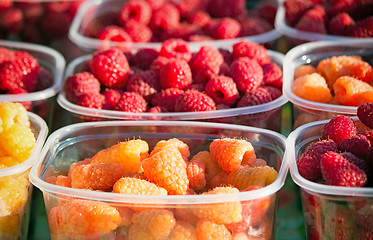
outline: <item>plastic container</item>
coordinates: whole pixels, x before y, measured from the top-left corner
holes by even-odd
[[[106,15],[106,20],[117,16],[124,1],[118,0],[92,0],[94,1],[89,1],[83,4],[79,10],[72,23],[69,30],[69,38],[78,46],[85,51],[90,52],[100,49],[106,49],[115,46],[122,46],[131,49],[154,48],[159,48],[162,43],[160,42],[138,43],[121,43],[110,41],[101,41],[95,38],[87,37],[87,32],[92,26],[101,27],[98,23],[94,22],[99,18]],[[233,44],[242,40],[246,40],[262,44],[267,43],[269,46],[274,45],[274,41],[280,37],[280,33],[275,29],[261,34],[250,36],[224,40],[203,41],[199,42],[189,42],[192,49],[198,49],[204,45],[210,45],[216,47],[221,47]]]
[[[339,234],[343,234],[344,239],[368,239],[364,233],[371,232],[371,226],[373,214],[373,188],[369,187],[364,187],[360,188],[354,187],[348,187],[330,186],[317,183],[308,180],[304,178],[299,174],[296,163],[297,158],[304,152],[307,146],[316,141],[318,141],[321,136],[323,126],[330,120],[323,120],[310,123],[299,127],[290,134],[287,139],[287,154],[290,164],[290,171],[292,179],[300,188],[300,192],[303,206],[304,218],[308,239],[337,239]],[[357,118],[353,117],[356,125],[359,126]]]
[[[49,224],[52,240],[66,237],[74,233],[67,228],[57,227],[52,219],[59,207],[63,208],[72,204],[91,204],[95,205],[108,204],[112,207],[116,207],[124,210],[130,208],[144,211],[166,209],[174,213],[177,218],[192,223],[195,219],[190,212],[193,208],[207,208],[214,204],[222,204],[234,202],[240,202],[244,208],[250,204],[261,203],[264,199],[268,206],[267,211],[245,231],[251,235],[261,236],[265,239],[274,239],[274,234],[278,192],[283,185],[287,174],[287,161],[284,157],[286,140],[283,135],[267,130],[235,125],[198,122],[176,121],[105,121],[101,122],[82,123],[70,125],[56,131],[50,135],[42,151],[41,156],[30,173],[30,181],[43,192],[46,209],[49,219]],[[43,179],[68,173],[70,164],[92,156],[100,150],[129,139],[141,139],[148,142],[150,150],[160,140],[165,140],[171,138],[177,138],[189,146],[190,156],[194,156],[198,151],[207,151],[212,140],[223,136],[233,138],[244,138],[253,145],[257,157],[266,160],[267,164],[278,171],[278,177],[273,183],[265,187],[249,192],[241,192],[234,194],[202,195],[175,195],[161,196],[125,195],[107,192],[68,188],[48,183]],[[104,234],[97,233],[96,238],[108,239],[125,235],[129,227],[122,226]],[[78,220],[80,214],[79,210],[71,215],[67,215],[70,224]],[[122,223],[130,222],[130,218],[122,214]],[[253,206],[252,211],[260,210]],[[88,231],[82,231],[89,237]],[[180,217],[185,213],[184,218]],[[78,230],[73,230],[75,234]]]
[[[301,65],[309,64],[315,67],[323,59],[335,56],[348,55],[359,55],[364,60],[372,65],[373,57],[373,41],[367,39],[365,40],[348,40],[335,42],[333,41],[322,41],[302,44],[290,50],[285,56],[283,67],[283,93],[293,105],[294,128],[306,123],[319,120],[331,118],[336,115],[340,114],[349,115],[356,115],[357,107],[343,105],[329,104],[310,101],[297,96],[291,91],[291,87],[294,80],[294,70]]]
[[[33,150],[28,160],[18,165],[8,168],[0,169],[0,201],[2,204],[0,208],[0,239],[8,240],[9,239],[19,239],[26,240],[28,236],[28,230],[30,214],[30,205],[33,185],[29,181],[29,173],[32,166],[37,160],[48,133],[48,128],[44,120],[35,114],[29,112],[28,114],[31,125],[31,128],[36,138],[36,142]],[[13,198],[14,204],[14,208],[10,211],[5,209],[4,201]],[[13,192],[16,196],[12,196]]]

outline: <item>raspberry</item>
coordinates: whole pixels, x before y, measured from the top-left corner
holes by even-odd
[[[227,181],[228,175],[230,174],[226,173],[228,172],[222,171],[213,177],[211,179],[208,183],[209,188],[222,187],[228,186]]]
[[[150,101],[153,95],[159,91],[160,91],[160,86],[157,74],[154,70],[146,70],[148,71],[141,72],[133,75],[128,81],[126,89],[127,91],[136,93],[142,96],[146,101]]]
[[[206,69],[207,68],[211,70],[213,74],[217,74],[220,70],[220,66],[224,63],[224,59],[221,53],[216,49],[210,46],[206,45],[207,46],[202,46],[192,59],[191,58],[190,64],[193,74],[196,74],[202,70]]]
[[[176,223],[176,220],[172,212],[165,209],[152,209],[150,210],[142,211],[133,215],[132,220],[132,224],[129,230],[129,236],[128,234],[129,239],[168,239],[169,236]]]
[[[102,106],[103,109],[114,110],[116,104],[117,104],[121,97],[122,93],[122,91],[113,89],[105,89],[102,94],[105,98],[104,102]]]
[[[49,13],[45,16],[43,18],[42,24],[43,32],[45,32],[49,37],[54,38],[58,38],[66,36],[69,30],[69,26],[70,26],[72,21],[72,17],[66,13],[62,12],[58,13]]]
[[[304,76],[308,74],[317,73],[316,68],[311,65],[303,65],[299,66],[299,67],[295,69],[294,74],[294,79],[297,79],[299,77]]]
[[[232,56],[233,54],[234,59],[238,60],[236,59],[243,57],[247,57],[255,60],[261,65],[271,62],[271,60],[266,49],[262,46],[256,43],[252,42],[245,41],[241,41],[233,45]]]
[[[294,94],[301,98],[311,101],[325,103],[329,103],[332,99],[332,95],[325,78],[318,73],[313,73],[311,74],[307,74],[299,77],[294,80],[291,86],[291,89]]]
[[[338,115],[338,116],[333,117],[329,122],[324,125],[322,132],[322,138],[325,139],[331,139],[338,144],[344,140],[352,136],[357,134],[357,129],[355,124],[352,119],[347,116],[342,115]]]
[[[356,4],[354,0],[331,0],[329,4],[329,8],[328,13],[329,15],[333,16],[339,13],[343,12],[347,13],[352,12]]]
[[[355,23],[357,24],[351,26],[349,30],[348,28],[348,35],[352,37],[363,38],[369,38],[373,37],[373,16],[372,16],[362,20],[361,20]]]
[[[186,18],[192,14],[198,11],[202,11],[205,9],[206,5],[206,1],[204,0],[181,0],[183,1],[179,1],[176,6],[179,11],[182,18]]]
[[[3,47],[0,47],[0,64],[2,64],[4,62],[8,61],[12,61],[14,58],[14,53],[13,51]]]
[[[21,10],[17,8],[11,8],[3,12],[1,12],[2,16],[0,20],[0,29],[3,29],[8,32],[13,33],[19,33],[23,27],[24,23],[23,16],[23,14]]]
[[[122,6],[118,15],[118,22],[123,26],[125,26],[126,22],[130,21],[130,20],[134,21],[147,25],[150,21],[152,13],[152,10],[150,6],[146,1],[142,0],[130,0],[132,1],[125,2]]]
[[[189,38],[189,41],[192,42],[198,42],[206,41],[210,41],[214,40],[210,37],[206,35],[202,34],[193,34],[195,35],[191,35]]]
[[[353,25],[355,24],[355,22],[351,17],[350,15],[344,12],[342,12],[338,14],[331,19],[328,24],[328,30],[330,34],[339,35],[347,35],[347,29]]]
[[[255,90],[250,92],[246,92],[244,96],[240,99],[237,105],[237,107],[241,107],[252,106],[263,104],[272,101],[272,97],[269,91],[267,91],[264,87],[260,87]]]
[[[176,138],[170,138],[172,139],[158,141],[156,145],[152,151],[151,150],[150,156],[152,156],[156,153],[166,149],[170,147],[176,148],[181,153],[184,158],[188,158],[190,155],[189,147],[187,144],[180,140]]]
[[[175,109],[177,98],[184,93],[184,91],[180,89],[174,88],[170,88],[168,89],[162,90],[162,91],[155,94],[151,100],[152,105],[155,106],[162,106],[166,108],[168,112],[175,112]]]
[[[212,35],[215,39],[230,39],[238,37],[240,33],[241,29],[241,27],[239,23],[235,20],[231,18],[222,18],[224,19],[220,20],[213,30]]]
[[[280,97],[282,94],[281,90],[279,88],[268,85],[269,86],[265,85],[263,86],[258,88],[256,91],[258,91],[258,89],[263,89],[267,91],[270,95],[271,97],[271,101],[272,101]]]
[[[365,125],[371,129],[373,129],[373,117],[372,119],[373,113],[373,103],[364,103],[357,108],[357,115],[360,121]]]
[[[264,19],[273,26],[274,26],[275,17],[276,17],[277,10],[276,6],[274,6],[270,4],[262,4],[256,9],[260,17]]]
[[[365,158],[367,156],[368,152],[371,147],[371,144],[367,137],[363,135],[355,135],[345,139],[338,144],[338,150],[342,152],[350,152],[357,156],[361,158]]]
[[[340,155],[334,152],[329,152],[323,155],[321,162],[321,169],[323,177],[328,185],[340,186],[353,187],[362,187],[366,184],[367,180],[367,176],[363,171],[353,164],[349,162]]]
[[[125,112],[137,113],[141,113],[146,112],[147,104],[146,100],[140,95],[134,92],[124,92],[114,109]]]
[[[252,147],[251,143],[245,140],[224,138],[222,139],[216,139],[211,143],[209,148],[212,156],[222,169],[229,173],[234,171],[241,167],[242,161],[250,159],[254,159],[256,158],[253,146]]]
[[[195,227],[188,222],[178,220],[170,235],[170,240],[197,240],[197,233]]]
[[[350,152],[343,152],[339,154],[349,162],[353,164],[362,170],[369,176],[371,172],[370,167],[367,161],[363,159],[358,157],[352,153]]]
[[[70,2],[68,1],[59,1],[57,2],[46,2],[44,6],[46,11],[53,13],[57,13],[66,11],[69,7],[70,6]]]
[[[373,100],[373,87],[369,84],[353,77],[344,76],[337,79],[333,86],[334,90],[335,98],[338,103],[351,106],[358,106],[365,103],[372,102]]]
[[[190,188],[197,192],[201,191],[206,186],[205,171],[205,167],[203,162],[197,161],[191,161],[187,166],[187,173],[189,181],[189,188]]]
[[[296,25],[295,28],[298,30],[306,31],[311,32],[322,34],[326,34],[327,33],[325,25],[324,15],[318,11],[315,11],[314,8],[313,9],[307,10],[307,12],[301,17],[299,21]],[[325,14],[325,10],[323,13]]]
[[[237,89],[236,83],[234,82],[232,78],[224,76],[218,76],[218,77],[211,79],[207,82],[205,90],[207,95],[211,97],[217,105],[218,104],[222,103],[231,106],[235,103],[238,97],[239,93]]]
[[[170,29],[175,28],[179,25],[180,19],[180,14],[178,10],[173,4],[167,3],[153,13],[151,20],[149,24],[150,29],[152,29],[153,33],[154,34],[159,35],[162,31]]]
[[[200,33],[201,31],[199,27],[195,25],[185,23],[181,23],[176,27],[171,29],[165,30],[162,34],[161,39],[167,40],[168,39],[178,39],[189,40],[190,36]]]
[[[242,0],[231,0],[228,5],[225,0],[211,0],[208,4],[207,9],[209,14],[214,17],[218,18],[231,17],[235,17],[243,13],[244,9],[246,9],[246,1]]]
[[[220,167],[219,165],[214,159],[210,152],[206,151],[201,151],[194,155],[190,162],[196,161],[201,162],[204,164],[205,170],[205,177],[207,182],[210,182],[211,179],[219,173],[223,171]]]
[[[297,160],[297,167],[300,175],[305,178],[309,180],[315,180],[319,179],[322,175],[321,174],[320,162],[323,156],[326,152],[333,151],[337,151],[337,145],[332,139],[325,140],[319,141],[309,146],[306,150]]]
[[[210,97],[205,94],[195,90],[187,90],[179,96],[176,100],[175,111],[178,112],[189,112],[208,111],[216,110],[215,103]]]
[[[159,53],[157,50],[148,48],[144,48],[137,51],[133,58],[133,64],[143,70],[148,70],[152,64],[154,60],[158,58],[159,54]]]
[[[76,103],[77,99],[81,96],[85,94],[92,94],[99,93],[100,89],[100,83],[96,77],[95,79],[95,76],[88,72],[81,72],[83,73],[78,73],[67,78],[65,82],[64,88],[64,92],[67,100],[72,101],[70,102]]]
[[[39,91],[52,87],[54,83],[54,78],[52,74],[49,70],[45,68],[40,66],[39,69],[37,79],[37,83],[35,89],[35,91]]]
[[[258,63],[257,61],[249,59],[250,58],[244,57],[246,58],[240,58],[234,61],[231,65],[230,72],[230,76],[232,77],[236,84],[239,91],[246,92],[255,90],[262,83],[263,79],[263,71],[261,67]]]
[[[156,185],[145,180],[140,179],[136,178],[127,177],[123,177],[116,181],[113,187],[113,192],[115,193],[126,194],[147,195],[162,195],[166,197],[167,193],[166,189],[159,187]]]
[[[144,174],[150,181],[167,190],[168,194],[175,195],[185,195],[188,189],[189,183],[186,171],[186,164],[180,152],[175,148],[171,147],[158,152],[155,154],[143,160],[141,164],[144,170]]]
[[[222,54],[224,61],[225,64],[229,67],[233,61],[233,59],[234,61],[233,56],[230,50],[225,49],[221,48],[218,49],[221,54]]]
[[[69,188],[73,187],[71,185],[71,179],[69,177],[61,175],[57,176],[55,184],[59,186],[67,187],[71,187]]]
[[[0,133],[4,131],[6,131],[11,127],[16,124],[19,125],[23,125],[29,127],[30,127],[30,124],[26,109],[19,103],[3,102],[1,103],[0,104],[0,113],[1,119],[0,124]]]
[[[91,66],[92,72],[104,86],[111,88],[119,89],[123,89],[125,86],[129,77],[129,73],[130,69],[126,58],[122,51],[117,48],[111,48],[113,49],[97,51],[93,54],[91,61]]]
[[[99,34],[97,37],[99,40],[104,40],[102,41],[108,40],[106,41],[123,42],[132,42],[132,39],[130,35],[121,27],[120,27],[112,25],[105,27]]]
[[[218,224],[226,224],[234,222],[239,222],[242,218],[242,214],[241,216],[242,210],[241,203],[236,201],[236,202],[232,201],[228,202],[212,204],[196,205],[193,209],[192,207],[192,212],[201,219],[207,219],[214,222]],[[240,192],[237,188],[231,187],[217,187],[209,191],[202,193],[202,195],[221,194],[232,194]]]
[[[304,14],[305,12],[313,6],[313,4],[311,0],[287,0],[282,4],[284,4],[285,10],[285,18],[287,22],[288,23],[292,26],[294,26]]]
[[[162,89],[173,88],[185,89],[187,87],[192,83],[192,74],[190,68],[188,64],[185,60],[180,60],[176,59],[174,60],[170,60],[165,66],[160,69],[160,84],[162,88]]]
[[[229,174],[227,180],[228,184],[237,188],[241,191],[247,188],[254,185],[264,187],[274,182],[278,175],[277,171],[273,168],[268,166],[256,166],[258,167],[245,166],[234,171]]]
[[[276,63],[272,62],[265,64],[262,65],[263,73],[263,84],[267,85],[271,85],[280,88],[282,87],[283,79],[282,70]]]
[[[141,43],[150,42],[150,41],[152,37],[152,32],[145,24],[135,21],[132,20],[125,23],[124,29],[128,34],[131,38],[133,42],[139,42]]]
[[[197,224],[197,236],[198,240],[207,240],[211,239],[211,236],[214,236],[214,239],[224,240],[228,240],[232,239],[230,231],[228,230],[224,224],[219,224],[209,220],[205,219],[201,219]]]
[[[0,2],[0,11],[4,11],[10,9],[12,7],[13,3],[13,1],[11,0],[4,0]]]
[[[165,5],[166,2],[168,2],[168,0],[147,0],[148,3],[151,7],[153,11],[156,10],[157,10],[164,5]]]
[[[250,36],[262,34],[272,30],[273,28],[273,26],[268,23],[264,20],[258,17],[246,17],[245,19],[240,22],[241,26],[241,30],[240,35],[243,36]]]
[[[163,56],[169,58],[174,58],[182,60],[185,60],[187,63],[192,57],[192,52],[191,52],[189,44],[185,41],[181,39],[170,39],[163,42],[161,48],[160,52],[160,56]]]
[[[141,172],[142,170],[141,165],[141,161],[147,157],[149,149],[147,142],[140,140],[130,140],[125,142],[121,142],[109,148],[101,150],[92,157],[92,163],[113,163],[117,162],[123,167],[125,172]]]
[[[102,94],[98,93],[90,93],[88,94],[83,94],[78,97],[75,103],[78,105],[85,107],[90,108],[102,109],[103,103],[104,105],[105,98]]]
[[[154,70],[159,73],[159,70],[168,63],[171,59],[168,58],[163,56],[159,56],[151,63],[150,68],[152,70]]]
[[[200,27],[204,27],[210,20],[210,17],[208,13],[204,11],[197,11],[189,16],[186,20],[189,24],[192,24]]]

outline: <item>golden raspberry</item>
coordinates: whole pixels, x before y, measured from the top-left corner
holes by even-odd
[[[93,161],[92,160],[91,158],[87,158],[81,161],[75,162],[77,163],[72,163],[69,168],[69,170],[68,177],[71,178],[71,172],[73,172],[73,169],[78,166],[89,164]]]
[[[213,204],[209,204],[197,205],[192,209],[193,213],[201,219],[204,218],[219,224],[226,224],[234,222],[239,222],[242,218],[241,212],[242,214],[242,207],[240,201],[229,201],[229,199],[226,199],[226,202]],[[201,195],[220,194],[224,194],[239,193],[239,190],[237,188],[229,187],[217,187]]]
[[[205,172],[205,167],[203,162],[197,161],[191,161],[187,166],[186,171],[187,169],[187,174],[189,181],[189,188],[193,189],[194,191],[198,192],[204,189],[206,185]]]
[[[20,215],[16,214],[17,215],[11,215],[0,217],[0,239],[21,239],[21,235],[20,228],[21,227],[20,220]]]
[[[190,155],[189,149],[188,145],[181,141],[181,140],[174,138],[166,140],[162,140],[158,142],[157,143],[150,155],[151,156],[158,152],[163,150],[166,148],[171,147],[175,147],[179,150],[183,157],[188,158]]]
[[[126,142],[121,142],[109,148],[104,149],[97,153],[92,157],[92,163],[110,163],[117,162],[121,164],[126,172],[142,172],[141,162],[144,158],[148,157],[149,153],[148,154],[149,148],[147,142],[137,139],[139,140],[130,140]]]
[[[237,188],[242,191],[248,187],[255,185],[261,186],[263,187],[268,185],[275,181],[278,175],[276,170],[269,166],[257,166],[255,167],[245,166],[229,174],[227,179],[227,183]]]
[[[60,175],[58,176],[57,177],[55,183],[56,185],[66,187],[70,187],[71,189],[71,179],[66,176]]]
[[[202,152],[198,152],[196,155],[195,154],[191,160],[191,162],[195,161],[199,161],[204,163],[205,167],[205,177],[207,182],[208,182],[215,176],[222,171],[223,171],[219,165],[214,159],[210,152],[206,151],[200,151]]]
[[[134,223],[130,226],[129,233],[129,240],[156,240],[167,239],[169,236],[176,223],[173,213],[167,210],[163,209],[151,209],[134,214],[132,218],[132,223]]]
[[[186,168],[186,164],[180,152],[176,148],[170,147],[156,153],[150,157],[143,160],[142,165],[145,175],[149,180],[157,185],[166,189],[170,195],[184,195],[188,192],[189,181],[187,175]]]
[[[3,102],[1,103],[0,104],[0,115],[1,121],[0,132],[5,131],[9,128],[15,124],[20,124],[27,127],[30,127],[29,117],[28,119],[27,111],[22,104],[19,103]]]
[[[209,187],[212,188],[219,187],[228,186],[227,182],[227,178],[229,174],[227,172],[223,171],[221,171],[221,172],[212,178],[208,184]]]
[[[2,165],[5,167],[3,168],[10,167],[11,167],[19,164],[23,162],[19,161],[18,160],[18,159],[8,156],[1,156],[0,159],[0,165]]]
[[[0,144],[5,151],[7,152],[9,156],[16,158],[23,162],[23,161],[27,160],[31,153],[35,144],[36,140],[34,135],[29,127],[24,125],[19,124],[15,124],[3,131],[0,135]]]
[[[199,220],[199,218],[193,214],[192,207],[188,206],[182,206],[184,207],[179,207],[175,208],[174,214],[176,219],[180,221],[188,222],[189,223],[195,226]]]
[[[209,220],[205,219],[202,219],[198,222],[197,227],[197,236],[198,240],[213,240],[217,239],[222,240],[231,240],[232,237],[230,231],[226,228],[224,224],[219,224]]]
[[[168,239],[173,240],[197,240],[197,234],[196,230],[190,223],[183,221],[177,221],[175,226],[171,232],[170,238]]]
[[[301,98],[311,101],[323,103],[328,103],[332,100],[332,96],[331,91],[326,82],[325,78],[318,73],[312,73],[296,78],[291,85],[291,89],[294,94]]]
[[[345,76],[337,79],[334,84],[333,87],[335,95],[335,98],[340,104],[352,106],[358,106],[364,103],[368,103],[373,101],[373,87],[369,84],[356,78],[352,77]]]
[[[113,187],[113,192],[117,193],[126,194],[147,195],[163,195],[163,196],[167,195],[167,190],[145,180],[142,180],[137,178],[123,177],[116,182]]]
[[[232,172],[237,169],[241,167],[241,162],[242,164],[243,159],[247,159],[245,161],[249,161],[248,159],[254,159],[256,158],[255,154],[254,149],[250,142],[244,140],[225,138],[220,139],[215,139],[210,145],[210,150],[211,154],[215,160],[219,164],[221,168],[227,172]]]
[[[297,79],[299,77],[309,74],[316,73],[316,68],[311,65],[301,65],[303,66],[299,66],[296,70],[295,68],[294,75],[294,77],[292,78]]]

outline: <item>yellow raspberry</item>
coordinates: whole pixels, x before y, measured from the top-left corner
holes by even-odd
[[[197,224],[197,236],[198,240],[231,240],[232,238],[230,231],[228,230],[224,224],[219,224],[209,220],[205,219],[201,219]]]
[[[142,161],[142,166],[144,170],[145,175],[149,180],[157,185],[166,189],[170,195],[184,195],[188,192],[189,181],[187,175],[186,168],[186,164],[180,152],[176,148],[170,147],[172,148],[167,148],[147,158]]]
[[[121,164],[126,172],[142,172],[141,161],[149,155],[148,150],[149,152],[149,147],[146,141],[141,140],[130,140],[126,142],[121,142],[109,148],[104,149],[97,153],[92,157],[92,163],[110,163],[117,162]]]
[[[139,179],[137,178],[123,177],[116,182],[113,187],[113,192],[116,193],[126,194],[145,195],[163,195],[163,196],[167,195],[167,190],[145,180]]]
[[[197,234],[196,230],[190,223],[183,221],[177,221],[175,226],[171,232],[170,238],[168,239],[173,240],[197,240]]]
[[[17,215],[11,215],[0,217],[0,239],[21,239],[21,232],[20,215],[16,214]]]
[[[151,156],[160,151],[164,150],[165,148],[172,147],[176,147],[180,152],[184,158],[188,158],[190,155],[189,148],[187,144],[176,138],[171,138],[173,139],[166,140],[162,140],[158,142],[157,143],[150,155]]]
[[[248,187],[255,185],[263,187],[268,185],[274,182],[278,175],[277,171],[273,168],[269,166],[257,166],[255,167],[245,166],[229,174],[227,179],[227,183],[237,188],[242,191]]]
[[[29,117],[28,119],[27,111],[22,104],[18,103],[7,102],[4,102],[0,103],[0,115],[1,121],[0,132],[8,130],[9,128],[15,124],[20,124],[25,126],[28,127],[30,126]]]
[[[169,236],[176,223],[176,219],[174,217],[173,213],[167,210],[163,209],[151,209],[134,214],[132,218],[132,225],[130,226],[128,240],[158,240],[167,239]]]
[[[240,201],[231,201],[230,202],[228,198],[227,201],[222,203],[210,204],[196,205],[192,210],[194,214],[201,219],[204,218],[212,221],[219,224],[228,224],[233,222],[237,222],[241,221],[242,217],[242,207]],[[237,188],[229,187],[217,187],[201,195],[220,194],[224,194],[239,193],[239,190]]]
[[[221,139],[215,139],[210,145],[210,150],[211,154],[215,160],[220,166],[224,170],[229,173],[232,172],[241,167],[241,163],[245,158],[245,162],[249,162],[249,159],[254,159],[256,158],[255,154],[254,149],[250,142],[244,140],[225,138]]]
[[[219,165],[214,159],[210,152],[206,151],[201,151],[194,155],[190,162],[197,161],[204,163],[205,167],[205,177],[207,182],[210,182],[211,179],[223,170],[221,169]]]
[[[35,137],[30,128],[27,126],[19,124],[15,124],[3,131],[0,135],[0,144],[2,147],[8,154],[8,155],[16,158],[24,162],[30,155],[32,151],[36,141]]]
[[[3,168],[8,167],[12,167],[17,165],[23,162],[19,161],[18,160],[18,159],[8,156],[1,156],[0,159],[0,165],[2,165],[5,167]]]

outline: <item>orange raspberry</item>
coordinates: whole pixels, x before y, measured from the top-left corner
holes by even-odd
[[[253,167],[247,166],[239,169],[229,174],[227,179],[227,183],[237,188],[241,191],[253,185],[257,185],[263,187],[268,185],[275,181],[278,175],[277,171],[273,168],[269,166],[261,166]]]
[[[114,184],[113,188],[113,192],[116,193],[126,194],[145,195],[163,195],[163,196],[167,195],[167,190],[145,180],[137,179],[139,178],[122,177]]]
[[[198,240],[210,240],[214,239],[225,240],[231,240],[231,234],[224,224],[219,224],[209,220],[205,219],[202,219],[198,222],[197,227],[197,236]]]
[[[72,171],[75,167],[83,165],[90,164],[92,160],[91,158],[87,158],[83,160],[75,163],[72,163],[69,168],[69,170],[68,177],[71,178],[71,176],[70,176]]]
[[[250,142],[244,140],[224,138],[222,139],[215,139],[210,145],[210,150],[211,154],[215,160],[220,166],[224,170],[227,172],[231,172],[241,167],[241,162],[245,159],[246,162],[251,161],[248,159],[254,159],[256,158],[255,154],[254,149]]]
[[[71,179],[70,179],[66,176],[62,175],[58,175],[60,176],[57,176],[55,184],[59,186],[70,187],[71,189]]]
[[[129,240],[150,240],[167,239],[169,236],[176,223],[173,213],[167,210],[163,209],[151,209],[134,214],[132,218],[132,223],[134,223],[130,226],[129,233]]]
[[[299,77],[304,76],[308,74],[316,73],[316,68],[311,65],[301,65],[303,66],[299,66],[296,70],[295,68],[294,75],[294,79],[297,79]]]
[[[336,100],[341,104],[352,106],[358,106],[359,104],[364,103],[363,99],[367,99],[368,102],[372,102],[373,98],[373,87],[367,83],[356,78],[345,76],[337,79],[333,86],[334,91]]]
[[[183,221],[177,221],[175,227],[172,229],[169,240],[197,240],[197,234],[196,230],[190,223]]]
[[[313,74],[309,74],[296,78],[293,82],[291,88],[292,92],[299,97],[307,100],[317,102],[324,103],[328,103],[332,100],[332,95],[330,90],[325,80],[320,74],[316,73],[311,73]]]
[[[76,166],[72,171],[70,175],[71,179],[71,184],[72,188],[87,189],[106,191],[112,188],[115,182],[121,178],[124,174],[124,170],[122,166],[118,163],[114,162],[115,163],[92,163],[84,165]]]
[[[180,152],[176,148],[170,147],[158,152],[142,161],[142,167],[143,167],[145,176],[152,182],[156,184],[161,187],[165,188],[168,192],[168,194],[175,195],[184,195],[188,192],[189,181],[187,175],[186,168],[186,164]]]
[[[187,166],[186,171],[187,169],[187,174],[189,181],[189,188],[190,188],[197,192],[201,191],[206,186],[205,171],[205,166],[203,162],[197,161],[191,161]]]
[[[130,140],[126,142],[120,142],[120,143],[110,147],[111,148],[104,149],[97,153],[92,157],[92,163],[111,163],[116,162],[120,163],[126,172],[142,172],[141,165],[141,161],[149,155],[148,150],[149,152],[149,147],[146,141],[140,140]]]
[[[239,222],[242,218],[242,214],[241,216],[242,210],[241,203],[237,201],[229,202],[228,198],[226,202],[213,204],[196,205],[192,210],[195,215],[201,219],[203,218],[208,219],[216,223],[221,224],[226,224],[234,222]],[[217,187],[207,192],[203,193],[203,195],[218,194],[222,194],[239,193],[239,190],[237,188],[229,187]]]
[[[190,162],[197,161],[204,163],[205,169],[205,177],[207,182],[208,182],[215,176],[222,171],[223,171],[220,167],[219,165],[214,159],[210,152],[206,151],[201,151],[194,155]]]
[[[57,177],[55,176],[49,176],[45,178],[44,181],[51,184],[55,184],[56,186]]]
[[[174,138],[167,140],[162,140],[158,142],[157,143],[150,155],[151,156],[158,152],[163,150],[166,148],[171,147],[175,147],[179,150],[183,157],[188,158],[190,155],[189,149],[188,145],[181,141],[181,140]]]
[[[4,166],[4,168],[12,167],[17,165],[23,162],[13,157],[9,156],[1,156],[0,159],[0,165]]]

